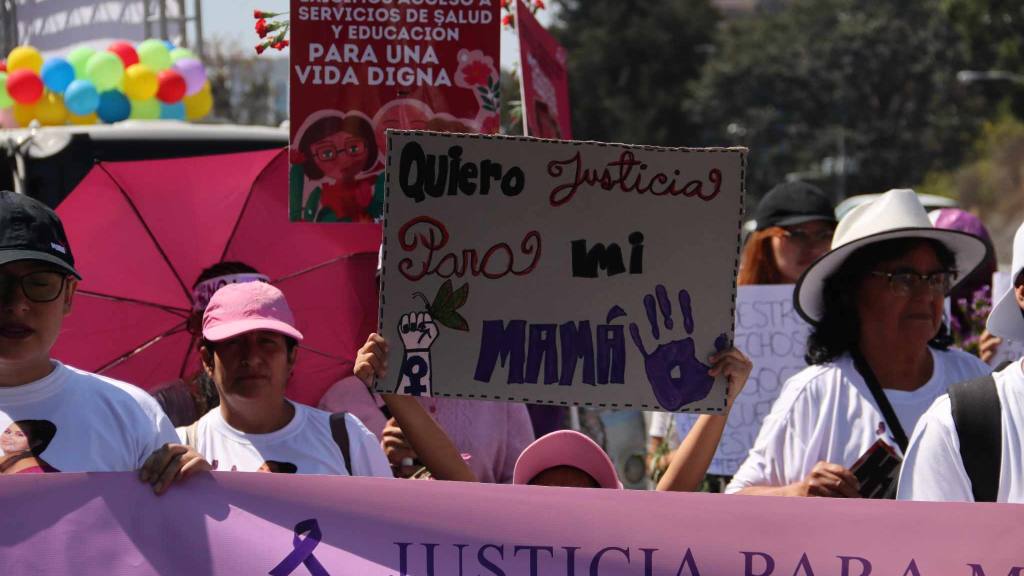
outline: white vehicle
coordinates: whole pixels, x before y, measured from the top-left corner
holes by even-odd
[[[251,151],[285,147],[288,143],[287,127],[273,127],[185,123],[174,121],[128,121],[110,125],[38,127],[0,130],[0,188],[29,194],[55,208],[85,176],[96,162],[155,159]]]

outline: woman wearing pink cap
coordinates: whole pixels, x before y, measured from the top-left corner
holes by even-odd
[[[560,430],[546,435],[529,445],[522,453],[516,463],[513,475],[513,484],[567,487],[621,489],[622,485],[618,478],[615,467],[604,451],[592,440],[584,434],[570,430]]]
[[[268,283],[250,282],[223,286],[212,296],[204,314],[200,352],[204,368],[216,384],[221,403],[192,425],[180,430],[184,442],[206,457],[215,470],[259,471],[269,461],[285,464],[299,474],[323,474],[392,477],[390,466],[375,436],[353,415],[343,413],[335,415],[285,399],[285,386],[296,360],[302,335],[295,327],[294,318],[282,292]],[[450,443],[444,451],[446,439],[440,429],[414,414],[407,427],[415,431],[420,441],[428,444],[436,467],[435,476],[445,479],[473,479]]]

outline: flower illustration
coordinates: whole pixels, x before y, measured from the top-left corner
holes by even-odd
[[[491,75],[491,69],[488,65],[481,61],[474,61],[463,69],[463,75],[467,84],[475,86],[487,85]]]

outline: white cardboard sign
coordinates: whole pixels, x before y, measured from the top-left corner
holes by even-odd
[[[731,411],[723,435],[708,473],[729,476],[734,474],[744,460],[785,381],[807,366],[804,358],[810,326],[800,318],[793,306],[794,285],[752,285],[739,287],[736,302],[735,345],[754,362],[751,376]],[[676,419],[677,434],[683,438],[695,422],[695,416],[679,415]]]
[[[390,341],[389,376],[376,383],[380,392],[569,405],[712,412],[724,409],[725,383],[707,376],[708,356],[731,341],[746,149],[675,149],[492,136],[389,131],[380,331]]]

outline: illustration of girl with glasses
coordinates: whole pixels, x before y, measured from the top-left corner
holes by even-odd
[[[0,459],[0,474],[40,473],[59,472],[39,456],[46,450],[56,433],[56,426],[51,422],[44,420],[19,420],[10,424],[0,436],[0,451],[2,455]]]
[[[378,149],[372,123],[357,112],[344,115],[334,115],[322,117],[311,124],[299,139],[298,154],[304,175],[311,181],[320,181],[306,202],[303,219],[321,221],[372,222],[379,211],[374,202],[374,176],[368,173],[377,163]]]

